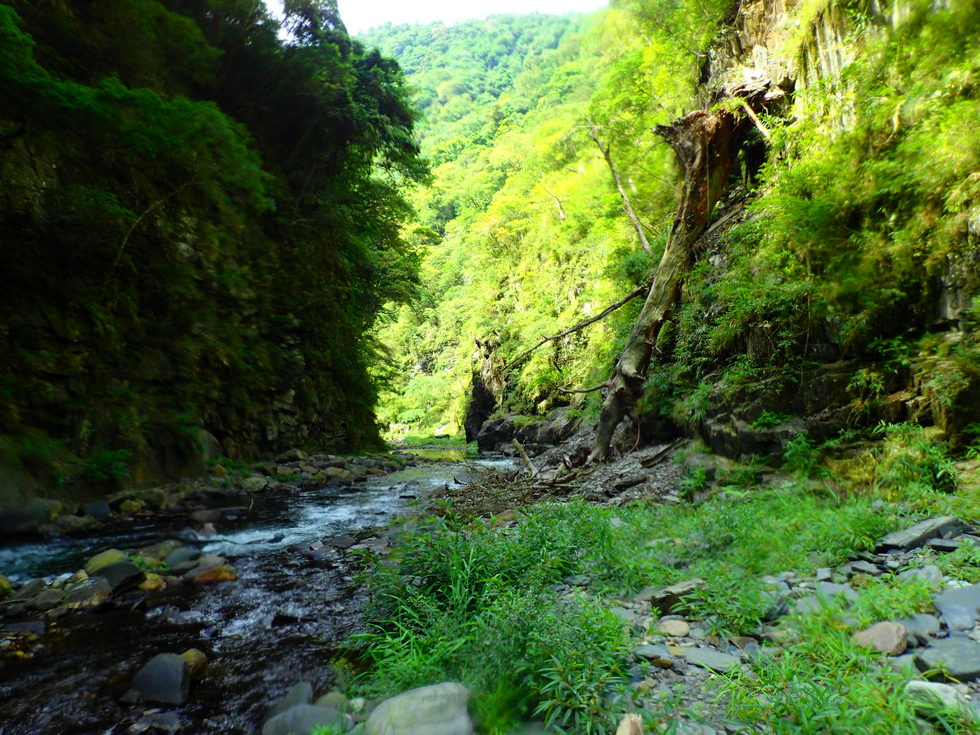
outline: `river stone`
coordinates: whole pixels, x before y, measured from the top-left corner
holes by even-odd
[[[816,585],[818,596],[822,596],[832,600],[842,595],[849,604],[857,601],[858,596],[855,590],[847,584],[839,584],[831,582],[818,582]]]
[[[975,622],[980,614],[980,583],[969,586],[944,590],[934,597],[934,606],[946,617],[948,613],[958,619],[966,616]],[[959,629],[966,629],[972,626],[972,622]]]
[[[268,486],[270,479],[266,477],[253,476],[245,479],[241,482],[241,486],[245,491],[252,492],[261,492]]]
[[[160,561],[164,560],[180,546],[180,542],[171,539],[163,541],[153,545],[142,548],[137,552],[139,556]]]
[[[267,720],[262,728],[261,735],[305,735],[322,726],[340,726],[346,730],[343,716],[337,709],[321,707],[308,704],[299,704]]]
[[[906,529],[887,534],[878,544],[879,549],[895,548],[906,549],[917,548],[930,539],[942,536],[952,536],[967,529],[967,524],[954,516],[943,516],[922,521]]]
[[[972,629],[976,621],[976,616],[975,612],[964,606],[960,605],[945,605],[942,615],[942,619],[950,631],[964,631]]]
[[[705,647],[693,647],[685,649],[684,656],[690,662],[700,667],[724,673],[739,666],[739,659],[735,656]]]
[[[673,658],[667,648],[660,645],[645,644],[637,646],[633,650],[633,654],[638,657],[648,660],[656,666],[664,669],[673,667],[674,662]]]
[[[968,722],[972,722],[977,718],[969,699],[950,685],[919,680],[911,680],[905,685],[904,692],[907,699],[912,702],[917,712],[925,716],[939,712],[956,713],[963,717]]]
[[[189,582],[206,570],[225,565],[227,560],[223,557],[217,556],[202,556],[195,562],[193,567],[183,574],[183,581]]]
[[[181,730],[181,725],[177,712],[171,712],[163,713],[157,712],[152,712],[145,715],[135,722],[127,731],[130,735],[139,735],[143,733],[150,735],[173,735]]]
[[[188,671],[190,676],[193,681],[199,680],[205,672],[208,660],[205,654],[197,648],[191,648],[180,654],[188,666]]]
[[[32,599],[42,592],[46,587],[45,580],[38,578],[29,581],[20,587],[14,594],[10,596],[9,602],[19,601],[26,602]]]
[[[922,579],[928,581],[934,581],[939,582],[943,580],[943,575],[940,569],[936,566],[931,564],[905,570],[897,575],[898,579],[902,580],[913,579]]]
[[[899,619],[896,622],[902,625],[922,643],[926,643],[930,637],[934,637],[938,635],[941,627],[940,621],[936,616],[923,613],[919,613],[910,617]]]
[[[647,602],[652,606],[657,608],[662,612],[682,612],[686,609],[684,598],[698,590],[707,588],[707,583],[698,577],[661,588],[647,588],[636,595],[634,600],[638,602]]]
[[[952,679],[959,681],[969,681],[980,677],[980,644],[966,637],[956,637],[938,640],[933,642],[925,649],[919,652],[917,656],[917,663],[921,670],[934,669],[941,669]]]
[[[439,684],[410,690],[382,702],[371,714],[365,726],[365,735],[452,735],[472,735],[474,731],[473,724],[467,711],[469,692],[462,684],[447,682]]]
[[[69,609],[80,610],[96,608],[108,602],[112,593],[112,589],[107,579],[101,576],[95,576],[83,580],[69,586],[66,590],[63,606]]]
[[[318,707],[333,708],[339,711],[344,712],[348,711],[350,707],[348,698],[341,692],[337,690],[333,690],[317,699],[314,704]]]
[[[144,581],[138,585],[138,589],[148,592],[157,591],[166,587],[166,583],[161,575],[157,574],[158,573],[146,572]]]
[[[908,646],[908,630],[899,623],[886,621],[877,623],[866,629],[855,633],[852,637],[852,643],[863,648],[870,648],[889,656],[896,656],[902,654]]]
[[[5,576],[0,575],[0,601],[4,600],[11,595],[13,591],[13,587],[9,580]]]
[[[40,593],[31,603],[34,608],[42,612],[45,612],[52,609],[60,604],[64,595],[64,590],[49,588]]]
[[[137,587],[146,580],[144,571],[130,561],[126,560],[105,566],[98,570],[94,576],[99,576],[104,578],[109,582],[113,595],[121,593]]]
[[[84,567],[84,571],[91,576],[102,569],[113,564],[128,560],[127,554],[117,549],[108,549],[94,556],[87,561]]]
[[[313,687],[311,683],[307,681],[300,681],[292,686],[287,692],[286,695],[270,708],[267,718],[271,718],[281,714],[299,705],[308,705],[312,703],[313,699]]]
[[[667,636],[672,637],[686,637],[690,632],[690,626],[685,620],[669,619],[660,621],[657,625],[657,630]]]
[[[193,547],[187,546],[176,548],[165,556],[163,560],[170,568],[186,562],[195,561],[201,557],[201,551]]]
[[[108,502],[104,500],[99,500],[87,504],[84,508],[85,515],[100,521],[108,519],[111,515],[111,510]]]
[[[194,585],[206,585],[237,580],[237,571],[233,566],[225,564],[215,567],[208,568],[195,574],[193,569],[188,575],[193,575],[190,580]]]
[[[185,703],[189,695],[190,677],[187,661],[181,655],[170,653],[163,653],[155,656],[141,668],[134,678],[131,685],[132,689],[146,701],[177,705]]]

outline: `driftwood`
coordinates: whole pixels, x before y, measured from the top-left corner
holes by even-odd
[[[520,442],[515,438],[511,440],[513,445],[518,452],[521,458],[527,467],[532,477],[537,474],[537,470]]]
[[[684,278],[690,269],[696,244],[711,222],[713,208],[725,191],[731,174],[737,164],[737,156],[749,119],[737,110],[718,109],[711,111],[695,111],[667,126],[657,126],[656,131],[674,150],[683,172],[683,189],[668,241],[642,310],[610,377],[606,384],[606,391],[589,459],[592,463],[606,458],[614,431],[642,394],[654,346],[670,311],[679,298]],[[750,104],[762,96],[754,92],[746,101]]]

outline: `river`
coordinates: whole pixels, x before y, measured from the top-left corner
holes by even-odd
[[[186,705],[161,709],[178,713],[184,733],[257,733],[268,706],[299,680],[311,681],[316,691],[326,691],[334,681],[330,661],[342,640],[357,626],[357,610],[363,598],[355,583],[350,555],[315,546],[332,536],[362,536],[411,512],[420,497],[448,483],[465,482],[475,465],[508,470],[513,463],[506,459],[464,460],[462,453],[427,452],[437,459],[345,488],[290,489],[262,497],[247,514],[219,526],[217,539],[201,544],[203,552],[228,557],[237,569],[238,580],[198,589],[185,585],[152,598],[148,606],[140,595],[133,598],[133,610],[118,602],[106,612],[70,615],[48,624],[31,658],[0,658],[0,735],[91,733],[122,734],[151,706],[121,704],[120,699],[138,668],[155,654],[197,648],[206,654],[210,663]],[[161,517],[140,521],[120,530],[83,538],[64,538],[0,546],[0,573],[16,580],[75,571],[93,554],[108,548],[135,549],[181,534],[186,519]]]

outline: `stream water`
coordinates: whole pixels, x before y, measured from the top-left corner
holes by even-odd
[[[209,659],[205,678],[192,689],[190,702],[176,709],[186,733],[257,733],[268,706],[299,680],[311,681],[319,693],[331,687],[330,657],[355,624],[360,599],[349,560],[341,553],[310,548],[328,537],[359,534],[386,525],[412,508],[414,500],[448,483],[465,483],[475,464],[507,470],[513,463],[505,458],[465,461],[461,455],[433,449],[437,462],[428,462],[347,488],[297,489],[260,497],[255,506],[236,520],[219,524],[217,538],[201,545],[203,552],[228,557],[237,569],[238,581],[201,588],[182,587],[154,599],[150,608],[134,597],[134,610],[118,604],[107,612],[71,615],[49,624],[33,657],[0,661],[0,735],[91,733],[122,734],[149,707],[119,703],[135,671],[154,654],[199,648]],[[183,517],[159,517],[103,535],[0,546],[0,573],[15,580],[74,571],[90,556],[106,548],[134,549],[179,535],[188,522]]]

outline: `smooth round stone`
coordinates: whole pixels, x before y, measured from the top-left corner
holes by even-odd
[[[672,619],[670,620],[661,620],[657,625],[657,630],[670,637],[684,637],[689,635],[691,629],[689,624],[683,620]]]

